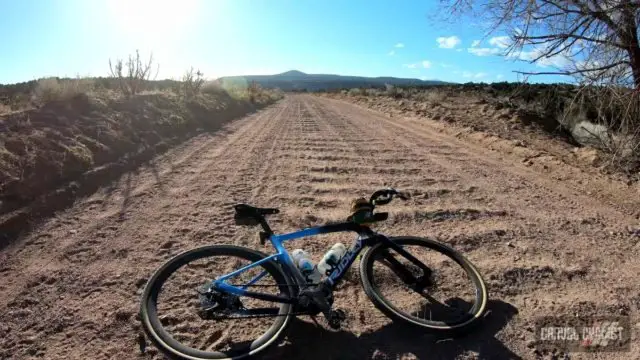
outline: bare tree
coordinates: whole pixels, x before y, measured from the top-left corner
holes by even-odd
[[[191,98],[200,92],[205,82],[204,75],[200,70],[194,71],[192,66],[183,76],[182,81],[183,93],[186,98]]]
[[[449,14],[457,16],[462,13],[478,10],[481,15],[489,18],[488,24],[491,31],[506,31],[510,40],[504,55],[540,64],[554,66],[557,71],[531,72],[521,72],[526,75],[554,74],[574,76],[584,82],[628,86],[640,91],[640,46],[638,36],[640,17],[640,0],[486,0],[482,1],[466,0],[441,0]]]
[[[135,56],[130,55],[126,63],[121,59],[117,59],[113,65],[109,59],[110,77],[118,79],[119,88],[125,96],[129,97],[136,94],[142,90],[146,82],[147,82],[151,79],[153,62],[154,62],[152,53],[150,54],[148,62],[143,62],[137,49]],[[158,75],[159,65],[156,70],[156,74],[154,78]]]

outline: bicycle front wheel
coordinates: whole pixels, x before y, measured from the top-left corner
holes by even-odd
[[[143,327],[150,340],[164,353],[173,358],[197,360],[212,359],[240,359],[263,351],[281,337],[291,317],[292,305],[265,301],[217,292],[212,289],[211,282],[217,277],[227,274],[263,259],[267,255],[247,248],[228,245],[200,247],[175,256],[160,268],[150,279],[143,293],[140,313]],[[284,273],[278,264],[271,260],[244,271],[229,280],[230,284],[256,292],[287,297],[293,296],[292,282]]]
[[[361,279],[364,290],[375,306],[391,319],[429,330],[444,332],[454,332],[468,327],[479,319],[485,311],[488,297],[485,283],[480,274],[470,261],[449,246],[428,238],[410,237],[391,237],[390,240],[401,247],[431,270],[431,274],[425,274],[421,268],[393,249],[390,244],[383,242],[377,244],[368,249],[364,255],[360,264]]]

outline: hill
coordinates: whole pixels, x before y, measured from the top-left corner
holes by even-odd
[[[305,90],[310,91],[315,91],[337,89],[361,87],[368,87],[383,88],[387,83],[396,86],[412,86],[441,85],[450,84],[445,82],[436,80],[423,80],[408,78],[384,77],[370,77],[348,76],[329,74],[308,74],[295,70],[282,73],[273,75],[252,75],[223,77],[217,80],[223,82],[255,82],[265,88],[279,88],[285,91]]]

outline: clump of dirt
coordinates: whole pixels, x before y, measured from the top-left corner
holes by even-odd
[[[261,106],[242,100],[238,100],[225,93],[213,95],[205,94],[186,100],[168,92],[140,95],[128,99],[105,96],[80,94],[69,100],[51,102],[40,108],[0,115],[0,223],[4,233],[21,225],[29,215],[14,212],[32,203],[41,208],[36,213],[46,212],[45,208],[54,203],[59,205],[70,202],[77,193],[87,193],[115,176],[131,169],[174,144],[198,132],[216,130],[227,121],[241,116]]]

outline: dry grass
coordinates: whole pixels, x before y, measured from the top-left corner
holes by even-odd
[[[0,114],[3,114],[8,113],[12,111],[12,108],[9,106],[2,103],[0,103]]]
[[[79,78],[71,80],[59,80],[56,78],[44,78],[37,81],[37,85],[32,94],[32,101],[37,104],[40,105],[55,101],[63,101],[71,99],[81,94],[86,94],[93,90],[95,85],[93,80],[84,78]]]
[[[214,95],[218,95],[222,94],[226,92],[218,82],[213,81],[209,81],[204,83],[201,89],[202,93],[207,94]]]
[[[447,98],[446,94],[441,91],[437,90],[427,90],[419,92],[414,95],[415,99],[419,101],[423,101],[439,105],[445,102]]]

